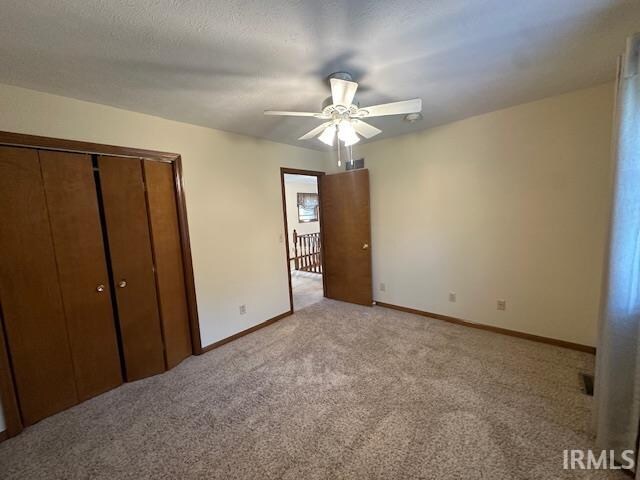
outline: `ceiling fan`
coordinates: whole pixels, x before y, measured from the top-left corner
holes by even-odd
[[[263,112],[266,115],[314,117],[326,121],[299,138],[299,140],[307,140],[317,136],[319,140],[328,145],[333,146],[337,132],[338,140],[343,142],[345,146],[350,146],[360,141],[358,134],[368,139],[380,134],[381,130],[363,121],[364,118],[394,115],[417,114],[422,110],[422,100],[418,98],[390,103],[381,104],[368,107],[361,107],[353,101],[359,84],[354,82],[351,75],[345,72],[338,72],[329,76],[331,91],[331,96],[323,102],[322,111],[317,113],[309,112],[276,111],[270,110]]]

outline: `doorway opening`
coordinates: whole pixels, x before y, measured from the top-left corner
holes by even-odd
[[[285,168],[281,168],[281,177],[287,257],[287,266],[289,278],[290,300],[292,311],[300,310],[321,301],[324,296],[322,241],[322,227],[320,207],[320,178],[325,173],[319,172]]]

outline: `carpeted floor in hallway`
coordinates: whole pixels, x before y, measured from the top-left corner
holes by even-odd
[[[494,479],[628,478],[621,473],[562,471],[563,449],[594,447],[587,432],[592,399],[581,393],[578,372],[592,371],[594,356],[376,307],[368,308],[324,299],[273,325],[198,357],[189,358],[170,372],[123,386],[37,424],[18,436],[0,444],[0,476],[5,479],[304,479]]]
[[[294,311],[297,311],[320,301],[324,298],[322,280],[322,275],[316,273],[312,273],[299,271],[292,271],[291,275]]]

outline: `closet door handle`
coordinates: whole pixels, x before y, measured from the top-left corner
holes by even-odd
[[[123,279],[118,282],[118,286],[121,288],[125,288],[127,284],[126,280]]]
[[[105,288],[105,286],[104,284],[100,284],[96,287],[96,291],[99,293],[100,293],[104,292]]]

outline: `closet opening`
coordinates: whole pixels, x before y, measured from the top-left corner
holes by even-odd
[[[0,236],[0,246],[7,256],[0,269],[0,407],[6,423],[6,437],[13,437],[32,424],[121,385],[169,370],[192,354],[202,354],[181,165],[179,154],[12,133],[0,131],[0,213],[4,221]]]

